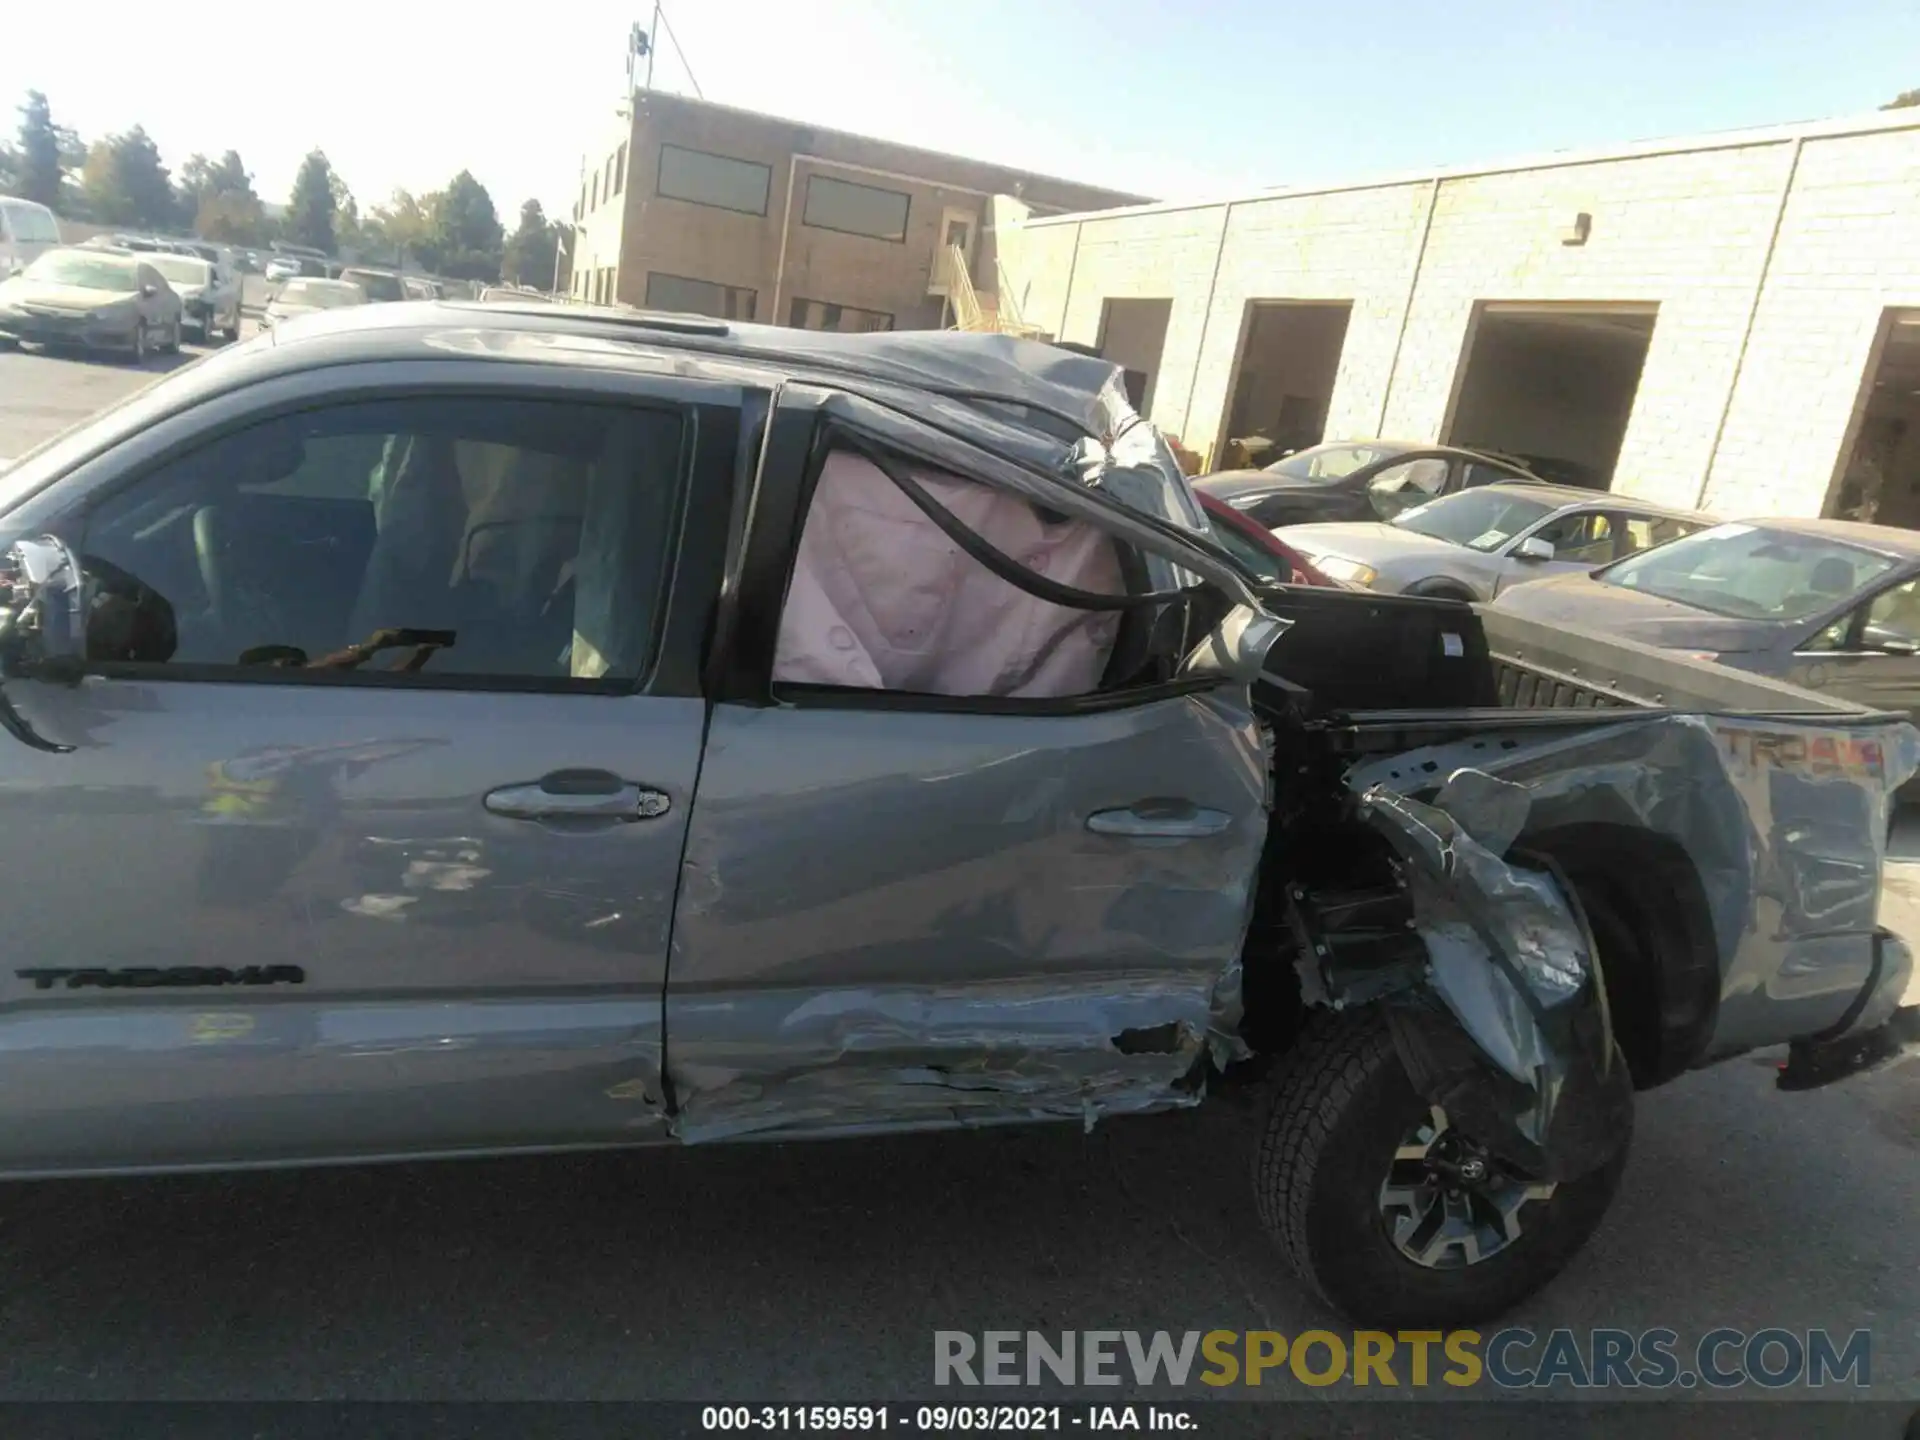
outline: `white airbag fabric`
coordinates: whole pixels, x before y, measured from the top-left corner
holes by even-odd
[[[999,578],[960,549],[873,463],[850,452],[835,452],[826,459],[805,523],[777,642],[774,680],[949,695],[1042,698],[1093,692],[1105,672],[1119,624],[1119,612],[1075,610],[1041,600]],[[1098,528],[1074,519],[1049,524],[1025,501],[944,472],[906,465],[903,469],[937,501],[995,549],[1051,580],[1083,590],[1116,595],[1124,590],[1114,543]]]

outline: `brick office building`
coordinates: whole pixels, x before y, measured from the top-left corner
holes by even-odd
[[[1094,344],[1135,372],[1151,419],[1218,465],[1251,436],[1285,447],[1327,438],[1439,439],[1541,457],[1637,496],[1734,515],[1850,513],[1920,527],[1920,108],[1850,119],[1680,139],[1357,183],[1260,192],[1207,203],[1145,205],[1089,216],[1036,217],[998,233],[998,262],[1023,318],[1062,339]]]
[[[988,224],[993,196],[1013,197],[1019,208],[1043,215],[1137,203],[1141,197],[894,144],[656,91],[637,91],[627,118],[586,163],[577,202],[578,235],[571,288],[574,297],[816,329],[876,330],[938,327],[946,320],[943,248],[957,243],[980,290],[996,289]]]

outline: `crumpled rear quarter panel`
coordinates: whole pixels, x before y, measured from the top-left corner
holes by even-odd
[[[1608,824],[1657,833],[1675,840],[1695,866],[1710,912],[1719,972],[1718,1009],[1701,1060],[1817,1033],[1840,1019],[1874,977],[1874,935],[1893,794],[1920,766],[1920,737],[1910,725],[1889,721],[1844,725],[1768,717],[1664,713],[1541,739],[1525,731],[1487,732],[1461,742],[1391,756],[1357,767],[1347,782],[1356,791],[1377,783],[1407,794],[1431,790],[1462,766],[1478,769],[1526,788],[1529,836],[1564,826]]]

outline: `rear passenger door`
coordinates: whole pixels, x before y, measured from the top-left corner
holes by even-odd
[[[1149,631],[1036,603],[952,543],[882,477],[835,476],[831,506],[819,498],[843,453],[798,409],[782,415],[753,496],[754,533],[727,585],[736,618],[723,621],[716,703],[687,848],[668,989],[669,1078],[684,1139],[984,1124],[1049,1116],[1094,1117],[1192,1103],[1211,1025],[1233,1027],[1240,953],[1266,820],[1267,756],[1242,688],[1155,677]],[[1006,555],[1053,582],[1106,590],[1088,578],[1118,552],[1088,545],[1086,531],[982,483],[914,471]]]
[[[333,368],[254,386],[163,422],[61,482],[57,530],[86,555],[141,578],[171,602],[178,641],[148,636],[74,686],[14,681],[7,691],[37,731],[72,751],[47,754],[0,737],[0,799],[20,840],[0,874],[12,962],[0,979],[0,1084],[9,1098],[0,1169],[194,1164],[643,1140],[660,1128],[661,995],[674,894],[704,729],[696,662],[725,528],[695,496],[725,496],[740,396],[731,388],[654,377],[552,376],[535,367],[450,363]]]

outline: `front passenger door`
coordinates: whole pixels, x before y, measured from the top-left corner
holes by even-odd
[[[1792,680],[1874,709],[1898,711],[1920,719],[1920,579],[1889,587],[1808,641],[1795,656]]]

